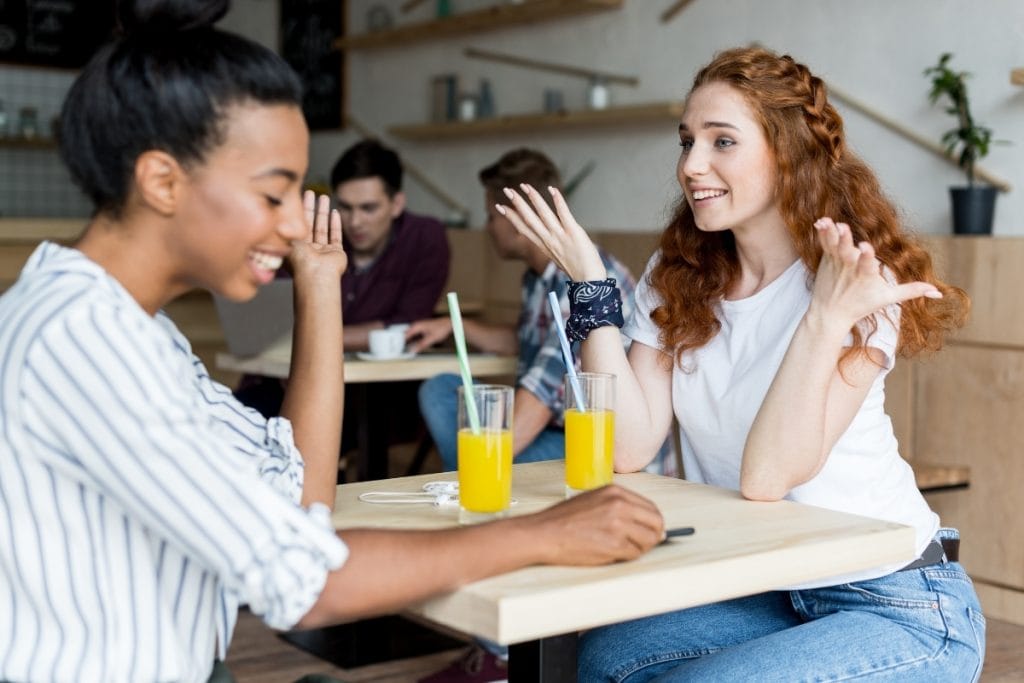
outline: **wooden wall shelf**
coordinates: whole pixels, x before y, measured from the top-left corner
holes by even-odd
[[[401,26],[391,29],[339,38],[334,44],[339,49],[361,49],[408,45],[412,43],[445,38],[540,21],[620,8],[624,0],[527,0],[519,4],[503,4],[475,11],[461,13],[443,18]]]
[[[57,149],[57,141],[51,138],[36,138],[30,139],[16,138],[0,137],[0,148],[17,149]]]
[[[1011,71],[1011,83],[1015,85],[1024,85],[1024,67],[1020,68],[1016,68]]]
[[[539,113],[503,116],[472,121],[403,125],[391,127],[387,131],[397,138],[419,141],[428,141],[563,128],[576,128],[632,124],[659,121],[669,122],[680,118],[683,106],[681,102],[658,102],[593,110],[568,111],[559,113]]]

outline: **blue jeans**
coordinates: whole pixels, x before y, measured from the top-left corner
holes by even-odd
[[[419,390],[419,399],[421,414],[441,457],[444,471],[453,471],[457,469],[457,387],[461,385],[461,378],[457,375],[445,373],[434,377],[423,382]],[[561,459],[564,455],[564,432],[556,429],[546,429],[536,436],[535,440],[514,458],[516,463]]]
[[[582,635],[579,647],[579,683],[658,681],[837,681],[850,679],[905,682],[976,681],[980,674],[985,649],[985,622],[971,581],[959,563],[944,562],[861,582],[808,590],[770,592],[594,629]],[[957,531],[943,528],[935,538],[957,538]]]

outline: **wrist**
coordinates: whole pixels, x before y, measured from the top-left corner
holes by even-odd
[[[839,319],[834,315],[830,315],[812,303],[802,320],[801,324],[810,335],[824,343],[836,343],[841,344],[853,326],[853,324]]]
[[[340,289],[341,275],[335,269],[305,264],[300,266],[292,265],[292,278],[297,288],[319,289],[324,288],[331,288]]]
[[[597,281],[609,278],[608,270],[600,260],[596,264],[585,267],[581,270],[579,281]]]
[[[517,559],[525,566],[554,563],[558,553],[550,544],[550,535],[546,531],[542,513],[509,518],[496,522],[496,526],[505,526],[501,530],[501,537],[513,547],[519,548],[522,553]]]
[[[570,314],[565,327],[569,343],[585,340],[592,330],[607,326],[623,327],[624,321],[622,310],[621,293],[613,277],[600,280],[568,282],[568,297],[570,305]]]

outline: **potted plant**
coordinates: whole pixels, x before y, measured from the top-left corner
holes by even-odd
[[[933,105],[940,99],[948,100],[946,111],[957,119],[957,126],[944,134],[942,140],[946,147],[947,153],[954,157],[967,176],[967,187],[950,187],[953,212],[953,229],[955,234],[991,234],[997,188],[987,185],[975,185],[975,162],[988,154],[992,136],[992,130],[976,123],[970,111],[966,81],[968,73],[954,71],[948,66],[953,54],[943,53],[936,65],[925,70],[925,75],[931,78],[932,86],[929,97]]]

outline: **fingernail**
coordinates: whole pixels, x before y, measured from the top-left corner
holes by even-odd
[[[550,185],[547,188],[549,192],[553,195],[558,194],[560,194],[559,189],[555,187]]]
[[[496,203],[495,207],[498,212],[503,216],[507,215],[506,213],[506,209],[503,205],[497,204]]]
[[[525,183],[520,183],[520,187],[525,194],[530,194],[532,188],[527,184]]]
[[[939,299],[943,298],[942,293],[938,290],[931,290],[924,293],[924,297],[935,299]]]
[[[510,199],[514,199],[515,197],[515,192],[510,188],[507,187],[503,189],[504,194]]]

